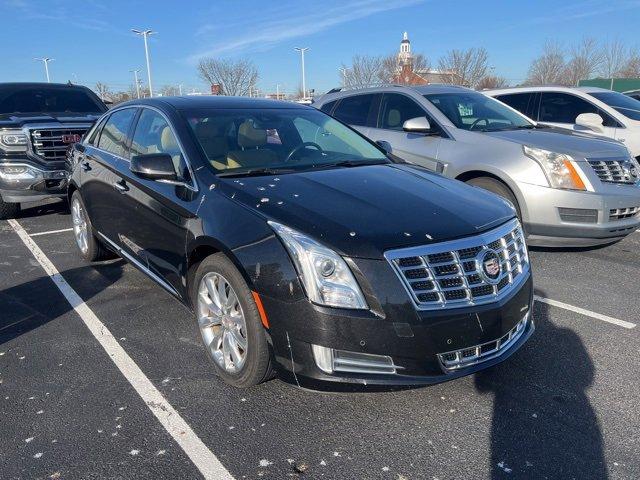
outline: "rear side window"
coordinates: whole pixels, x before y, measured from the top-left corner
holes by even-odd
[[[367,126],[370,112],[375,99],[373,94],[367,94],[365,95],[357,95],[344,98],[341,100],[333,114],[334,117],[350,125]]]
[[[414,100],[406,96],[398,94],[384,94],[381,111],[380,128],[384,129],[401,131],[405,121],[413,118],[426,116],[424,109],[417,104]]]
[[[594,105],[576,96],[557,92],[543,92],[542,97],[539,116],[539,121],[544,122],[548,122],[574,124],[577,116],[583,113],[593,113],[600,114],[600,110]]]
[[[104,125],[107,119],[107,117],[105,117],[97,124],[89,134],[87,143],[91,145],[96,146],[99,138],[100,132]]]
[[[110,115],[102,131],[99,139],[98,148],[119,156],[121,157],[128,158],[126,146],[127,136],[133,120],[135,112],[135,108],[128,108],[116,112]]]
[[[334,100],[323,105],[320,109],[322,111],[330,115],[331,111],[337,102],[337,100]]]
[[[518,111],[527,116],[532,117],[531,111],[533,108],[532,104],[535,93],[523,93],[511,94],[496,96],[496,99],[504,103]]]

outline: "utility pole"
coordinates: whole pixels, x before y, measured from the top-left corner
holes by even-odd
[[[149,54],[148,45],[148,36],[158,33],[149,29],[147,30],[143,30],[131,29],[132,32],[143,37],[144,41],[146,61],[148,78],[149,94],[150,97],[153,97],[153,92],[151,76],[151,71]]]
[[[278,84],[276,84],[276,99],[279,100],[280,100],[280,93],[279,89],[280,85]]]
[[[179,91],[179,95],[182,96],[183,92],[182,87],[183,89],[183,85],[182,83],[178,85]]]
[[[342,74],[343,79],[343,86],[347,87],[347,75],[348,69],[345,67],[340,67],[339,69]]]
[[[303,96],[302,94],[303,99],[306,98],[306,90],[305,69],[305,62],[304,57],[305,51],[309,50],[309,48],[307,47],[295,47],[294,50],[299,51],[301,54],[301,59],[302,81],[302,88]]]
[[[140,85],[139,81],[138,76],[139,69],[130,70],[130,72],[134,74],[134,83],[135,83],[137,99],[140,99]]]
[[[45,69],[46,74],[47,82],[50,83],[50,76],[48,67],[48,63],[55,60],[55,59],[47,57],[44,57],[40,58],[34,58],[34,60],[43,62]]]

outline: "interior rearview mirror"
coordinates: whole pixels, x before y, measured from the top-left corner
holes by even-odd
[[[133,156],[130,163],[130,170],[139,177],[152,180],[166,180],[173,181],[177,180],[177,176],[172,158],[169,154],[157,153]]]
[[[418,117],[406,120],[403,125],[403,129],[405,132],[416,133],[422,133],[426,134],[431,132],[431,126],[429,120],[425,117]]]
[[[600,115],[593,113],[583,113],[578,115],[575,121],[576,125],[587,128],[595,132],[604,133],[603,119]]]

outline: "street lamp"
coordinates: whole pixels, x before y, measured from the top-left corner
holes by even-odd
[[[130,70],[130,72],[134,74],[134,83],[135,83],[137,99],[141,98],[140,97],[140,86],[138,77],[139,69]]]
[[[305,68],[304,57],[305,51],[309,50],[309,48],[307,47],[294,47],[294,50],[299,51],[301,54],[301,61],[302,79],[302,83],[303,99],[306,98],[306,89],[305,72]]]
[[[151,30],[143,30],[131,29],[132,32],[143,37],[144,41],[146,60],[147,70],[148,76],[149,96],[152,98],[153,94],[150,63],[148,45],[148,36],[158,33]]]
[[[50,83],[50,78],[48,66],[48,63],[55,60],[55,59],[47,57],[44,57],[40,58],[34,58],[34,60],[38,61],[42,61],[45,67],[47,82]]]

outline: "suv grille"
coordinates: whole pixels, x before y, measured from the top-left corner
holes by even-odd
[[[49,129],[37,129],[31,130],[31,139],[33,151],[36,155],[45,160],[54,161],[60,161],[65,160],[68,147],[73,143],[64,142],[63,138],[67,136],[77,136],[81,137],[87,132],[88,128],[71,128]]]
[[[524,280],[529,269],[528,255],[522,230],[518,221],[514,219],[501,227],[480,235],[437,244],[395,250],[386,252],[385,256],[397,273],[418,309],[423,310],[460,307],[493,302],[507,294]]]
[[[588,159],[589,163],[602,182],[624,184],[633,184],[638,180],[630,175],[630,168],[632,165],[628,159]]]

